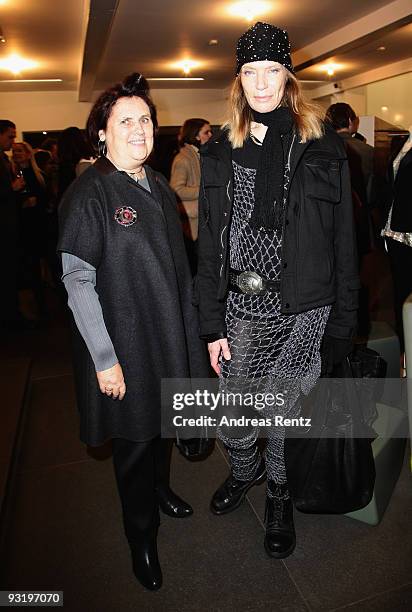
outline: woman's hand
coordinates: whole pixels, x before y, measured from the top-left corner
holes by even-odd
[[[220,376],[220,367],[218,363],[219,358],[221,354],[225,360],[231,360],[231,354],[229,349],[228,342],[226,338],[224,338],[207,344],[210,358],[210,362],[213,369]]]
[[[126,386],[124,380],[122,369],[119,362],[112,367],[104,371],[96,372],[97,378],[101,392],[115,399],[122,400],[126,392]]]

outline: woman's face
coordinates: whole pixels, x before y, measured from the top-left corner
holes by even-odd
[[[240,76],[243,89],[247,100],[250,107],[254,110],[261,113],[266,113],[275,109],[280,105],[282,101],[287,80],[287,71],[281,64],[271,61],[266,60],[247,63],[242,66]]]
[[[12,147],[12,151],[14,163],[21,164],[28,162],[30,158],[30,154],[26,151],[26,149],[23,144],[19,143],[14,143]]]
[[[145,101],[138,97],[124,98],[119,99],[113,107],[105,130],[99,130],[99,138],[105,140],[107,148],[107,157],[118,167],[125,170],[133,170],[140,167],[149,156],[153,148],[154,130],[149,108]]]
[[[199,131],[196,137],[199,141],[201,146],[208,142],[212,135],[212,131],[211,127],[209,123],[205,123]]]

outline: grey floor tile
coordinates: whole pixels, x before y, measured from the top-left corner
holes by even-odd
[[[410,528],[410,518],[412,510],[412,488],[411,475],[406,462],[389,506],[379,526],[371,526],[343,516],[322,515],[306,515],[296,512],[295,517],[297,536],[297,546],[293,555],[285,560],[285,564],[305,598],[313,610],[328,610],[360,600],[407,583],[410,579],[412,552],[412,532]],[[251,489],[248,496],[258,515],[263,519],[264,509],[264,487]]]
[[[409,612],[412,608],[412,582],[397,589],[385,592],[368,599],[353,603],[347,606],[336,609],[333,612],[403,612]]]
[[[188,519],[174,520],[168,517],[163,518],[159,536],[159,548],[164,574],[164,587],[157,593],[146,592],[136,582],[131,571],[128,550],[122,532],[120,511],[110,461],[100,462],[93,461],[19,474],[17,503],[9,536],[8,571],[8,588],[60,589],[65,591],[65,610],[80,612],[113,612],[133,610],[163,610],[180,612],[272,609],[299,612],[307,609],[282,563],[266,558],[262,546],[262,530],[249,506],[245,505],[232,515],[221,517],[212,516],[207,508],[210,495],[227,471],[221,456],[216,451],[205,463],[190,464],[179,456],[174,457],[173,480],[176,490],[193,504],[196,513]]]
[[[89,459],[85,446],[79,441],[79,425],[74,393],[73,379],[70,375],[32,381],[29,405],[26,412],[22,445],[22,452],[19,466],[19,470],[31,470],[41,467],[57,465],[64,463]]]

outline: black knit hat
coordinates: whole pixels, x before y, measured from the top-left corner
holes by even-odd
[[[277,62],[284,66],[288,70],[293,73],[294,72],[290,54],[290,44],[287,31],[266,23],[258,22],[239,38],[236,50],[236,57],[237,61],[236,74],[239,74],[241,68],[245,63],[266,60]]]

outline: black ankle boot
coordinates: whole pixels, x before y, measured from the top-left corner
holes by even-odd
[[[162,585],[162,573],[158,558],[157,545],[157,529],[151,531],[146,534],[142,535],[138,542],[129,543],[132,557],[133,571],[138,581],[146,588],[153,591],[160,589]]]
[[[184,518],[193,514],[193,508],[186,502],[171,490],[170,486],[162,486],[157,486],[156,491],[160,509],[167,515],[176,518]]]
[[[271,496],[267,495],[265,513],[266,533],[264,543],[265,550],[269,556],[279,559],[289,556],[294,550],[296,543],[296,538],[293,520],[293,505],[288,490],[287,484],[277,485],[272,481],[268,481],[268,486]]]
[[[266,473],[266,470],[264,460],[262,459],[255,475],[253,479],[249,481],[242,481],[238,480],[231,474],[217,490],[213,496],[210,504],[210,508],[213,513],[217,515],[220,515],[228,513],[239,507],[250,488],[264,481]]]

